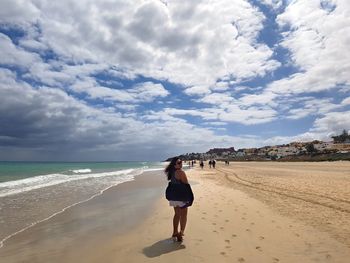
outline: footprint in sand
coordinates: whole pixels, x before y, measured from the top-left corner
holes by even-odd
[[[307,247],[310,248],[312,247],[312,244],[308,242],[304,242]]]
[[[241,257],[239,259],[238,257],[238,262],[245,262],[245,259]]]
[[[212,223],[212,225],[216,225],[216,223]]]
[[[206,218],[205,217],[201,217],[201,219],[205,220]]]
[[[237,237],[237,235],[236,234],[232,234],[232,237]]]
[[[230,221],[226,219],[225,222],[229,222]]]
[[[225,227],[220,227],[221,230],[225,229],[223,228]]]
[[[264,240],[266,238],[264,236],[260,236],[259,238],[260,240]]]
[[[262,252],[262,250],[260,246],[256,246],[256,249],[261,252]]]
[[[253,222],[249,223],[252,225],[255,225],[255,223]]]
[[[243,220],[246,220],[246,218],[244,217],[240,218]]]
[[[250,229],[246,229],[247,233],[248,232],[252,231]]]
[[[273,262],[275,263],[280,261],[279,260],[278,258],[273,258]]]
[[[230,240],[226,239],[225,241],[226,243],[230,243]]]

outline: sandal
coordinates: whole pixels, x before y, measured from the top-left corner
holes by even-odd
[[[175,243],[177,240],[177,238],[179,234],[177,233],[175,234],[173,234],[171,238]]]
[[[178,233],[176,237],[177,237],[177,242],[183,242],[183,235],[185,234],[181,233]]]

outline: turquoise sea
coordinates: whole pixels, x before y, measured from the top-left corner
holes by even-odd
[[[150,168],[163,167],[162,163],[158,162],[0,162],[0,183],[8,181],[23,179],[40,175],[59,174],[64,174],[71,175],[81,173],[97,173],[110,172],[117,171],[125,169]]]
[[[101,194],[108,189],[119,184],[133,180],[138,176],[146,172],[155,172],[164,177],[165,182],[165,176],[162,172],[166,164],[159,162],[0,162],[0,249],[8,238],[36,224],[49,219],[59,213],[71,207],[87,201]]]

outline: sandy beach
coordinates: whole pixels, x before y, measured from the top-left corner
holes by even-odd
[[[9,239],[0,250],[0,262],[171,262],[344,262],[348,262],[350,255],[350,168],[350,162],[294,163],[247,162],[241,163],[233,162],[228,166],[218,162],[217,169],[209,169],[207,165],[203,170],[196,167],[186,171],[195,195],[195,203],[189,208],[188,223],[183,243],[170,241],[173,211],[164,197],[164,191],[167,183],[164,175],[158,172],[140,176],[135,180],[110,189],[100,196],[70,209]]]

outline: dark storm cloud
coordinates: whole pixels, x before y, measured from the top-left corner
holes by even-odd
[[[82,115],[78,107],[72,103],[65,93],[59,90],[42,89],[38,91],[33,90],[25,85],[9,86],[2,85],[0,92],[0,97],[5,98],[0,105],[0,144],[3,146],[16,146],[31,147],[51,145],[53,147],[62,145],[62,143],[68,142],[70,135],[75,133],[77,124]]]

